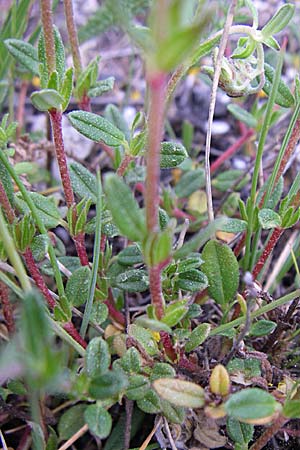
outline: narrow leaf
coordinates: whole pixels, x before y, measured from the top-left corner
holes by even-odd
[[[289,3],[284,5],[283,5],[263,28],[261,31],[264,37],[268,37],[279,32],[285,28],[293,17],[295,9],[295,5]]]
[[[39,64],[38,53],[36,49],[30,44],[21,40],[15,39],[6,39],[4,42],[7,49],[14,57],[19,62],[25,66],[28,71],[34,74],[39,74]]]
[[[125,137],[123,133],[106,119],[96,114],[84,111],[74,111],[70,113],[69,112],[68,117],[73,127],[79,132],[88,138],[96,142],[104,142],[105,144],[113,147],[122,145],[125,141]]]

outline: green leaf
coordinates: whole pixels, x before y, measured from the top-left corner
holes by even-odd
[[[127,141],[129,140],[130,136],[130,131],[127,123],[119,109],[114,104],[110,104],[106,106],[104,114],[105,114],[105,118],[119,130],[123,133]]]
[[[88,96],[91,97],[96,97],[101,95],[113,89],[114,85],[115,79],[114,77],[108,77],[107,79],[96,82],[88,91]]]
[[[58,427],[59,439],[62,440],[67,440],[77,432],[85,424],[84,413],[87,407],[87,404],[78,404],[68,409],[61,417],[59,421]]]
[[[228,415],[242,422],[246,422],[256,424],[261,419],[266,419],[272,416],[276,412],[281,410],[281,406],[270,393],[258,388],[247,388],[232,395],[225,404],[225,409]]]
[[[50,427],[49,428],[49,436],[47,442],[46,449],[44,450],[57,450],[58,448],[58,438],[54,430]]]
[[[159,395],[159,396],[173,404],[189,408],[201,408],[204,404],[204,390],[200,386],[196,384],[191,382],[173,378],[161,378],[153,382],[153,386],[155,390]]]
[[[91,274],[90,270],[88,266],[82,266],[73,273],[70,277],[67,282],[65,293],[70,304],[77,307],[80,306],[86,302],[88,296],[88,292]]]
[[[269,47],[276,51],[278,51],[280,50],[280,46],[276,39],[272,36],[270,36],[265,38],[264,37],[263,42],[264,44]]]
[[[133,241],[143,241],[147,233],[144,216],[136,201],[133,196],[131,191],[127,185],[116,175],[111,175],[106,178],[105,188],[106,196],[107,194],[108,205],[116,224],[121,233]]]
[[[112,426],[112,419],[109,413],[102,407],[98,405],[89,405],[86,409],[84,415],[85,420],[88,426],[90,431],[95,435],[101,439],[104,439],[109,436]]]
[[[127,372],[139,372],[139,371],[141,367],[141,358],[139,353],[137,349],[133,347],[130,347],[125,353],[122,357],[120,361],[121,361],[121,365],[124,371]]]
[[[178,28],[169,36],[159,42],[156,57],[156,63],[158,67],[164,71],[168,72],[172,70],[182,62],[193,50],[198,42],[198,40],[208,19],[207,14],[203,14],[200,22],[191,26],[182,28]]]
[[[57,27],[54,24],[53,29],[55,47],[56,65],[56,69],[59,79],[61,85],[62,83],[64,78],[65,72],[65,56],[64,45],[62,41],[60,33]]]
[[[37,91],[32,93],[30,98],[35,108],[39,110],[40,111],[45,112],[51,109],[56,109],[60,110],[64,102],[64,98],[55,90],[51,89],[43,89],[39,91]]]
[[[165,400],[161,399],[161,409],[163,414],[167,419],[170,422],[176,424],[181,424],[184,422],[185,416],[185,408],[181,406],[175,406],[173,405],[169,402]]]
[[[13,185],[11,179],[11,178],[6,168],[2,162],[0,160],[0,179],[5,191],[11,205],[15,204],[14,203],[14,192]]]
[[[38,211],[40,219],[42,220],[46,228],[54,228],[58,226],[61,222],[61,217],[58,209],[53,198],[44,196],[35,192],[28,192],[35,205]],[[15,200],[17,208],[24,214],[31,215],[31,211],[25,201],[19,195],[15,195]]]
[[[109,398],[117,396],[123,392],[127,388],[128,384],[128,380],[124,373],[120,371],[113,370],[101,375],[96,377],[91,380],[89,388],[89,393],[93,398],[101,400],[109,399]]]
[[[79,75],[76,81],[76,85],[75,92],[77,99],[80,100],[83,96],[87,94],[90,88],[95,85],[98,75],[98,73],[99,57],[97,57],[91,61],[88,65]]]
[[[256,322],[251,326],[249,334],[257,337],[266,336],[273,332],[277,326],[278,325],[274,322],[267,320],[261,319],[263,320],[259,320]]]
[[[212,184],[214,187],[222,192],[224,192],[230,189],[238,190],[246,184],[250,177],[245,174],[243,170],[233,169],[231,170],[225,171],[221,173],[215,178],[212,180]]]
[[[294,419],[299,419],[300,417],[300,400],[287,400],[284,405],[283,410],[283,415],[286,417]]]
[[[144,393],[144,397],[141,399],[137,400],[137,406],[143,411],[149,414],[157,414],[161,409],[161,404],[159,396],[153,390],[149,390]]]
[[[39,74],[39,64],[38,53],[36,49],[30,44],[21,40],[15,39],[6,39],[4,42],[7,49],[14,57],[19,62],[30,72],[34,74]]]
[[[156,363],[153,368],[150,375],[150,381],[152,382],[157,379],[164,378],[169,378],[174,377],[176,376],[176,372],[174,368],[169,364],[165,363]]]
[[[131,245],[120,251],[119,255],[118,253],[118,260],[119,264],[127,266],[131,266],[137,264],[141,264],[143,261],[143,259],[141,251],[138,245]]]
[[[106,341],[100,337],[95,337],[90,341],[86,350],[85,363],[86,371],[89,377],[94,378],[107,372],[110,366],[111,360],[109,349],[108,345]]]
[[[199,291],[200,292],[204,290],[208,285],[208,280],[205,274],[199,270],[195,269],[193,269],[181,273],[180,272],[176,281],[176,287],[180,289],[188,291],[193,292]]]
[[[236,258],[233,252],[226,244],[222,244],[214,240],[210,240],[205,246],[202,253],[202,256],[205,261],[201,268],[206,275],[209,282],[208,291],[210,296],[223,307],[226,307],[228,303],[232,300],[237,290],[239,282],[239,266]]]
[[[203,262],[204,262],[199,253],[191,253],[189,257],[182,260],[177,264],[177,272],[180,273],[189,271],[192,269],[196,269],[200,267]]]
[[[270,209],[265,208],[258,211],[258,219],[260,224],[263,229],[269,229],[282,226],[281,225],[281,218],[279,214],[278,214],[274,211]]]
[[[187,152],[183,145],[179,143],[168,142],[164,142],[161,144],[161,148],[160,152],[161,156],[160,161],[160,165],[161,169],[165,169],[172,168],[176,167],[182,163],[188,156]]]
[[[261,32],[264,37],[268,37],[279,32],[285,28],[293,17],[295,9],[295,5],[289,3],[284,5],[283,5],[272,17],[269,21],[263,28]]]
[[[175,326],[187,313],[188,311],[187,300],[179,300],[181,301],[176,301],[166,307],[164,316],[161,321],[171,327]]]
[[[143,270],[139,269],[131,269],[118,274],[114,280],[112,280],[112,284],[120,289],[130,292],[143,292],[149,288],[149,282],[147,273]]]
[[[70,122],[75,129],[80,133],[90,139],[96,142],[104,142],[107,146],[117,147],[126,143],[125,136],[122,132],[106,119],[96,114],[84,111],[74,111],[70,113],[69,112],[68,117]]]
[[[245,231],[247,228],[247,222],[243,220],[232,218],[224,217],[220,217],[215,220],[215,229],[219,231],[222,231],[230,233],[234,233],[236,234]]]
[[[201,345],[208,337],[211,329],[211,326],[207,323],[203,323],[199,325],[198,325],[192,332],[185,346],[185,350],[186,352],[190,352]]]
[[[227,106],[228,111],[238,120],[246,124],[248,127],[252,128],[256,128],[257,126],[257,119],[250,113],[244,109],[239,106],[238,104],[232,103]]]
[[[204,169],[200,168],[184,173],[175,187],[175,192],[178,197],[181,198],[189,197],[192,193],[201,188],[205,186],[205,173]]]
[[[172,229],[167,228],[161,232],[149,233],[143,244],[143,250],[144,256],[146,263],[150,266],[154,266],[168,259],[171,253],[172,249],[172,240],[173,242]]]
[[[95,324],[100,325],[107,319],[108,315],[108,308],[105,304],[98,301],[93,304],[90,319],[90,321]]]
[[[283,107],[288,108],[293,106],[295,101],[293,95],[289,89],[282,80],[280,80],[278,88],[275,99],[275,103]],[[265,77],[266,79],[263,90],[267,95],[270,95],[271,90],[275,73],[275,71],[273,67],[265,63],[264,66]]]
[[[129,385],[126,391],[126,396],[131,400],[140,400],[144,398],[146,392],[149,390],[150,386],[149,380],[145,376],[136,374],[132,374],[134,375],[131,375],[129,381]]]
[[[243,444],[247,444],[252,438],[254,430],[254,426],[249,424],[239,422],[238,420],[232,417],[228,417],[227,419],[226,428],[228,434],[231,439],[236,443]]]
[[[87,169],[79,163],[74,162],[69,165],[70,175],[72,187],[77,196],[81,198],[87,198],[91,199],[95,204],[97,199],[97,194],[96,177]]]
[[[135,324],[142,327],[147,328],[153,331],[164,331],[171,334],[172,330],[169,326],[162,322],[157,320],[148,318],[148,316],[144,315],[139,317],[135,320]]]
[[[149,355],[152,356],[156,355],[158,351],[157,345],[153,338],[151,332],[145,329],[144,328],[134,324],[131,324],[128,331],[129,335],[135,338],[142,346]]]
[[[71,97],[73,89],[73,68],[69,68],[65,73],[61,89],[60,88],[60,93],[64,99],[64,101],[62,105],[62,110],[65,111],[69,104]]]

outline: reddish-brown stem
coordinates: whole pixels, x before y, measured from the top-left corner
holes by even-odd
[[[160,147],[163,133],[164,113],[167,77],[165,73],[159,72],[150,75],[148,80],[150,93],[150,107],[148,121],[149,133],[148,138],[147,161],[147,171],[145,189],[146,224],[149,233],[153,233],[159,231],[158,215],[160,198],[159,197],[160,163]],[[161,319],[164,312],[164,302],[162,293],[161,276],[161,271],[158,266],[148,267],[149,275],[149,281],[151,297],[157,318]]]
[[[32,253],[31,249],[28,247],[23,254],[24,256],[27,268],[35,283],[37,287],[43,295],[45,298],[50,308],[52,309],[55,307],[56,303],[55,299],[54,299],[49,291],[41,274],[38,267],[37,266]]]
[[[104,302],[108,308],[110,317],[117,322],[123,326],[125,326],[126,321],[124,316],[121,312],[116,309],[113,294],[111,288],[109,288],[108,293],[108,297]]]
[[[64,330],[79,344],[84,348],[88,347],[87,346],[87,344],[85,341],[80,335],[78,331],[76,329],[73,323],[70,321],[71,322],[64,323],[63,326]]]
[[[52,7],[52,0],[40,0],[41,17],[44,35],[45,43],[45,48],[46,52],[47,62],[48,71],[49,75],[56,69],[55,45],[54,40],[53,30]]]
[[[16,116],[18,125],[17,129],[16,134],[18,140],[21,134],[24,122],[24,111],[27,93],[28,86],[28,82],[29,81],[25,80],[23,81],[22,81],[20,90],[19,95],[17,111],[17,115]]]
[[[234,253],[237,258],[240,254],[245,244],[246,237],[246,233],[244,232],[240,238],[240,239],[235,247],[234,252]]]
[[[76,80],[78,78],[82,70],[81,56],[80,56],[78,36],[76,26],[74,19],[73,4],[72,0],[64,0],[64,6],[68,35],[70,43],[72,56],[75,70]]]
[[[9,291],[7,286],[1,281],[0,282],[0,300],[2,305],[2,309],[4,318],[9,334],[13,334],[15,330],[15,324],[12,305],[11,304],[9,298]]]
[[[250,448],[250,450],[260,450],[264,447],[266,446],[266,445],[272,437],[276,435],[276,433],[291,419],[288,419],[282,416],[279,416],[272,425],[270,425],[262,435],[257,440]]]
[[[148,120],[149,131],[147,155],[147,167],[145,200],[146,212],[146,219],[147,227],[149,232],[154,232],[158,230],[159,189],[160,167],[160,147],[163,131],[164,103],[166,88],[166,75],[163,73],[157,73],[149,77],[150,101],[149,119]]]
[[[174,208],[172,212],[172,215],[177,218],[180,219],[180,218],[187,219],[190,221],[194,221],[196,220],[195,217],[183,211],[178,208]]]
[[[28,424],[28,427],[27,425],[16,450],[22,450],[30,448],[27,446],[30,445],[31,437],[31,428]]]
[[[153,266],[148,268],[149,276],[149,282],[151,295],[152,303],[155,309],[155,313],[158,320],[159,320],[163,317],[164,311],[164,301],[162,293],[161,276],[161,270],[159,266]]]
[[[247,142],[250,137],[254,134],[254,130],[250,129],[248,129],[238,140],[225,151],[224,151],[220,157],[215,160],[212,164],[210,169],[211,173],[215,172],[219,167],[235,153],[236,153],[245,142]]]
[[[269,240],[266,245],[263,251],[252,272],[253,277],[255,280],[261,271],[265,263],[272,252],[275,246],[282,234],[284,230],[285,229],[279,228],[275,228],[272,233]]]
[[[296,145],[300,137],[300,116],[296,121],[290,138],[285,151],[282,159],[280,163],[279,169],[275,179],[275,185],[278,183],[279,179],[283,173],[286,166],[292,154],[296,147]]]
[[[13,209],[7,196],[6,192],[2,183],[0,179],[0,203],[3,209],[7,219],[11,224],[13,222],[15,218],[15,214]]]
[[[86,94],[84,94],[80,100],[79,99],[78,105],[80,109],[89,112],[91,112],[91,106],[90,97]]]
[[[85,235],[82,231],[75,236],[73,237],[77,253],[80,260],[81,265],[84,266],[88,266],[89,264],[88,256],[86,251],[85,240]]]
[[[53,109],[49,111],[51,123],[56,154],[58,164],[62,182],[64,192],[68,208],[70,208],[75,204],[73,191],[70,178],[66,157],[63,139],[62,130],[62,112],[57,110]]]
[[[134,157],[130,155],[125,155],[125,156],[117,170],[117,175],[121,177],[122,176],[125,174],[126,170],[127,169],[129,164],[134,160]]]
[[[167,332],[161,331],[160,332],[160,340],[163,346],[165,352],[168,357],[171,361],[175,361],[176,360],[178,355],[176,353],[174,349],[172,341],[170,336]]]

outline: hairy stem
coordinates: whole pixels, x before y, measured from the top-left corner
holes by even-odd
[[[47,59],[47,65],[49,76],[56,68],[55,45],[53,30],[52,6],[52,0],[40,0],[41,17],[44,35],[45,43],[45,47]]]
[[[279,416],[275,422],[270,426],[265,431],[250,448],[250,450],[259,450],[263,449],[271,438],[291,419],[288,419],[282,416]]]
[[[15,330],[15,322],[13,313],[13,309],[9,298],[9,290],[7,286],[1,281],[0,282],[0,301],[2,305],[2,309],[3,315],[9,334],[13,334]]]
[[[88,256],[86,251],[85,240],[85,235],[82,231],[75,236],[73,236],[74,241],[77,253],[80,260],[82,266],[88,266],[89,264]]]
[[[7,219],[10,224],[14,221],[15,217],[15,214],[13,209],[7,196],[6,192],[2,183],[0,179],[0,204],[2,207],[4,211],[5,215]]]
[[[72,0],[64,0],[64,8],[66,20],[68,35],[71,48],[72,57],[75,70],[75,76],[77,80],[82,70],[82,65],[80,52],[79,47],[79,42],[78,37],[77,30],[74,18],[73,4]]]
[[[265,263],[272,252],[275,246],[282,234],[284,230],[285,229],[279,228],[275,228],[272,233],[271,236],[264,249],[252,272],[253,278],[256,279],[258,275],[261,271]]]
[[[50,308],[52,309],[56,306],[56,302],[50,293],[40,272],[38,267],[37,266],[32,253],[31,249],[29,247],[25,250],[24,254],[24,258],[26,263],[27,268],[35,283],[37,287],[43,295],[45,298]]]
[[[51,123],[56,154],[58,164],[62,182],[64,192],[68,208],[73,207],[75,203],[73,190],[72,187],[68,168],[67,163],[62,132],[62,113],[57,110],[53,109],[49,111]]]

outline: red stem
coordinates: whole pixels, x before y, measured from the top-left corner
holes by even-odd
[[[174,349],[172,341],[169,334],[167,332],[161,331],[160,332],[160,339],[166,354],[170,360],[174,362],[177,358],[178,355],[176,353]]]
[[[50,308],[52,309],[55,307],[56,303],[55,299],[52,297],[39,270],[34,259],[31,249],[28,246],[23,255],[24,255],[25,260],[27,268],[33,279],[37,287],[43,295],[45,298]]]
[[[211,168],[211,173],[215,172],[223,163],[225,161],[228,159],[239,150],[242,145],[254,134],[254,130],[250,129],[247,129],[245,133],[218,158],[212,163]]]
[[[8,221],[10,222],[8,223],[13,223],[13,222],[15,218],[15,214],[13,209],[7,196],[6,192],[2,183],[0,179],[0,203],[3,208],[4,211]]]
[[[149,113],[149,131],[147,157],[147,168],[145,201],[146,211],[146,219],[147,227],[149,232],[154,232],[158,230],[159,189],[160,167],[160,147],[162,138],[163,130],[164,104],[166,89],[166,75],[162,72],[150,77],[149,82],[150,95],[151,101]]]
[[[113,320],[114,320],[123,326],[125,326],[126,321],[124,316],[121,312],[116,309],[115,304],[115,303],[111,288],[109,288],[108,293],[108,297],[104,302],[108,308],[109,312],[109,314]]]
[[[147,228],[149,233],[153,233],[159,231],[159,192],[160,170],[160,147],[163,133],[164,113],[166,90],[166,85],[167,77],[165,73],[150,74],[149,80],[150,100],[150,106],[148,122],[149,131],[148,138],[147,163],[147,171],[145,187],[145,197],[146,219]],[[162,293],[161,276],[161,271],[158,266],[148,267],[149,275],[149,280],[151,297],[157,318],[161,319],[164,313],[164,301]]]
[[[84,94],[78,103],[79,108],[84,111],[91,112],[91,107],[90,96],[89,98],[87,94]]]
[[[67,205],[69,209],[75,204],[74,195],[72,187],[66,158],[64,145],[62,131],[62,113],[57,110],[53,109],[49,111],[49,113],[53,134],[57,160],[61,177],[63,187]]]
[[[21,134],[24,122],[24,110],[26,101],[28,85],[28,80],[23,80],[21,86],[19,96],[17,112],[17,121],[18,125],[16,135],[18,140]]]
[[[40,0],[41,17],[44,35],[45,42],[45,46],[47,62],[48,74],[50,75],[56,68],[55,47],[53,31],[52,7],[52,0]]]
[[[7,286],[1,281],[0,282],[0,300],[2,304],[2,309],[4,318],[9,334],[13,334],[15,330],[15,322],[13,313],[13,309],[9,299],[9,291]]]
[[[84,348],[88,347],[87,346],[87,344],[85,341],[80,335],[79,333],[74,326],[74,324],[70,321],[71,322],[64,323],[63,326],[64,330],[78,343]]]
[[[265,447],[269,440],[291,419],[288,419],[282,416],[279,416],[275,422],[270,426],[266,429],[266,430],[260,437],[250,448],[250,450],[260,450]]]
[[[300,137],[300,116],[296,121],[290,138],[286,148],[285,152],[281,161],[280,165],[275,181],[275,185],[277,184],[280,177],[283,173],[287,163],[292,154],[296,147],[296,145]]]
[[[252,272],[253,278],[256,279],[258,275],[261,271],[266,261],[272,252],[275,246],[282,234],[284,230],[285,229],[279,228],[275,228],[272,233],[271,236],[264,249]]]
[[[148,268],[149,276],[149,282],[152,301],[152,303],[155,309],[155,313],[158,320],[159,320],[163,317],[164,313],[164,301],[162,293],[161,276],[161,270],[159,266],[153,266]]]
[[[126,170],[127,169],[129,164],[134,160],[134,157],[130,155],[125,155],[125,156],[117,170],[117,175],[121,177],[125,174]]]
[[[86,251],[85,240],[85,235],[82,231],[75,236],[73,237],[77,253],[80,260],[82,266],[88,266],[89,264],[88,256]]]

